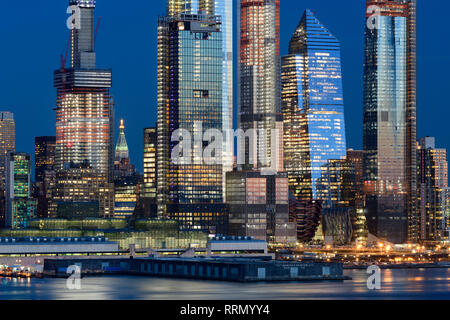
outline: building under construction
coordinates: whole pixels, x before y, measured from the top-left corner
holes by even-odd
[[[112,70],[97,69],[96,64],[95,42],[97,33],[94,29],[94,18],[95,0],[69,0],[72,11],[70,38],[65,56],[61,56],[61,68],[54,72],[54,85],[57,90],[56,123],[56,139],[55,162],[56,178],[70,176],[72,170],[79,170],[80,166],[84,170],[93,171],[85,175],[91,177],[90,182],[95,181],[95,185],[90,185],[89,194],[83,195],[78,195],[76,200],[58,196],[61,192],[54,190],[54,212],[58,212],[57,206],[66,206],[83,199],[89,203],[98,202],[98,216],[111,216],[113,212],[113,142],[113,104],[109,91],[112,85]],[[55,189],[59,186],[69,187],[70,181],[56,181]],[[66,68],[67,59],[70,50],[70,67]],[[103,206],[99,200],[101,193]]]

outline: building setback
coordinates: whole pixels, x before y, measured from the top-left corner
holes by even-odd
[[[73,198],[56,199],[55,206],[63,205],[70,206],[70,202],[77,201],[81,198],[85,198],[87,202],[98,202],[101,193],[106,199],[103,205],[98,205],[98,216],[111,216],[113,212],[113,117],[113,103],[109,91],[112,85],[112,70],[97,69],[96,64],[96,58],[94,38],[94,18],[95,0],[70,0],[68,4],[77,6],[80,13],[79,20],[74,19],[71,34],[71,45],[70,68],[66,69],[64,64],[54,74],[54,85],[57,90],[56,123],[56,142],[55,161],[56,179],[62,178],[67,183],[71,183],[66,178],[73,175],[77,175],[81,167],[95,184],[90,186],[92,193]],[[62,181],[55,181],[58,187],[66,188],[70,186],[62,186]],[[67,194],[66,191],[55,191],[60,194]]]
[[[297,199],[306,201],[315,200],[323,201],[330,206],[335,203],[330,203],[331,182],[326,179],[338,160],[346,160],[346,138],[344,116],[344,107],[340,52],[340,45],[338,41],[321,23],[309,8],[304,14],[290,42],[289,55],[282,57],[282,105],[284,124],[284,143],[285,167],[289,174],[290,190]]]
[[[364,186],[366,197],[367,219],[369,231],[376,236],[394,243],[415,242],[419,241],[419,221],[417,211],[416,139],[416,5],[416,0],[367,0],[365,39],[363,144],[365,153],[364,170]]]

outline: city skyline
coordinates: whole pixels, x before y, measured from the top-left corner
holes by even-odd
[[[65,27],[65,3],[48,6],[43,27],[48,28],[53,42],[43,39],[46,44],[34,57],[42,57],[43,65],[28,67],[17,66],[10,79],[0,75],[0,83],[12,95],[6,95],[0,104],[1,109],[15,113],[17,129],[17,150],[33,154],[34,136],[54,135],[54,92],[47,80],[52,76],[50,70],[58,68],[58,55],[64,51],[69,32]],[[342,50],[345,109],[348,135],[347,146],[358,150],[362,148],[362,85],[361,81],[363,56],[363,20],[364,4],[344,9],[328,1],[323,1],[320,5],[311,1],[296,2],[298,10],[289,10],[291,1],[283,0],[281,7],[281,55],[287,54],[288,42],[304,10],[309,7],[341,42]],[[102,17],[99,31],[97,51],[102,62],[100,67],[111,67],[114,71],[114,85],[111,91],[116,103],[116,120],[114,125],[117,129],[119,120],[123,118],[128,125],[127,137],[130,148],[131,160],[142,173],[142,128],[156,125],[156,81],[151,81],[148,88],[134,95],[128,86],[137,85],[137,92],[142,84],[138,82],[127,84],[127,73],[131,75],[135,58],[123,60],[120,55],[129,54],[119,48],[108,46],[114,37],[122,39],[123,33],[118,32],[113,20],[119,15],[115,0],[106,2],[98,1],[99,13]],[[437,42],[437,35],[422,36],[431,30],[426,21],[426,16],[430,9],[419,2],[418,18],[419,22],[419,50],[418,57],[419,69],[418,136],[437,136],[442,147],[450,147],[450,139],[443,134],[445,125],[432,125],[436,122],[440,124],[444,117],[431,121],[431,116],[427,112],[426,105],[443,106],[438,96],[434,97],[435,90],[443,93],[449,85],[443,81],[434,82],[435,89],[425,79],[424,74],[432,75],[431,71],[441,65],[447,68],[442,59],[450,49],[449,44]],[[137,57],[142,57],[142,53],[156,58],[156,40],[151,37],[143,43],[141,36],[144,32],[156,33],[156,16],[166,11],[165,1],[156,1],[152,4],[138,4],[129,11],[130,16],[135,15],[138,7],[145,12],[157,12],[144,18],[146,29],[136,27],[136,21],[131,21],[125,12],[125,19],[130,23],[125,26],[134,42],[129,44],[134,48]],[[30,96],[18,101],[13,93],[18,90],[17,77],[26,70],[30,72],[29,76],[39,80],[36,86],[42,94],[36,99],[35,87],[31,89]],[[18,44],[12,34],[20,38],[28,22],[25,16],[25,22],[19,25],[11,21],[12,32],[7,34],[7,39],[20,48],[23,44]],[[152,78],[156,78],[156,68],[151,63],[152,59],[138,59],[142,68],[149,72]],[[34,119],[40,122],[35,135],[21,134]],[[438,51],[442,52],[441,60],[426,59],[430,55],[436,56]],[[137,97],[143,97],[148,95],[146,107],[142,106]],[[8,3],[12,11],[20,9],[13,3]],[[355,31],[349,32],[348,24],[355,26]],[[445,73],[436,75],[437,79],[443,79]],[[138,111],[143,112],[143,117],[134,116]],[[48,68],[46,73],[40,72],[43,67]],[[346,20],[343,26],[339,23],[341,19]],[[6,66],[5,76],[10,67]],[[18,53],[19,58],[25,48]],[[8,52],[2,53],[8,58]],[[353,17],[350,23],[348,17]],[[445,111],[443,107],[438,110]]]

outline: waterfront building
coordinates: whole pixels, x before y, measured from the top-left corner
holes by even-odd
[[[136,174],[121,177],[115,179],[114,184],[114,218],[127,218],[131,217],[134,213],[140,197],[139,198],[140,176]]]
[[[201,230],[220,229],[214,223],[224,215],[223,176],[222,149],[218,148],[214,156],[217,161],[210,163],[203,159],[204,133],[209,130],[222,131],[223,119],[222,104],[223,82],[222,75],[223,63],[221,17],[201,13],[197,14],[165,16],[158,20],[158,80],[157,169],[157,188],[158,216],[177,220],[189,230]]]
[[[418,206],[420,214],[420,241],[440,241],[446,238],[447,234],[446,207],[446,190],[448,187],[448,166],[446,149],[440,149],[435,147],[435,137],[426,137],[421,139],[417,153],[418,173]]]
[[[328,175],[329,160],[346,160],[346,138],[344,116],[344,107],[340,51],[340,43],[315,16],[309,8],[304,14],[290,41],[289,54],[282,58],[282,105],[284,124],[284,146],[285,168],[289,175],[290,190],[297,199],[306,201],[315,200],[324,201],[324,206],[332,198],[327,190],[332,189],[330,185],[324,185],[324,176]]]
[[[394,243],[415,242],[419,241],[419,218],[417,213],[416,134],[416,79],[417,75],[416,60],[417,52],[416,45],[416,0],[368,0],[366,4],[367,8],[365,34],[364,95],[363,144],[365,153],[364,168],[364,185],[368,227],[371,234]]]
[[[10,152],[6,157],[6,227],[13,229],[22,229],[28,227],[30,220],[36,217],[36,201],[31,198],[31,156],[27,154]]]
[[[62,170],[56,170],[55,184],[52,190],[52,203],[50,209],[50,217],[69,218],[111,217],[114,212],[109,210],[114,207],[114,184],[105,183],[104,177],[98,170],[91,167],[87,161],[79,165],[73,164],[68,165]],[[107,212],[111,213],[105,214]]]
[[[56,142],[55,157],[56,183],[58,188],[75,190],[80,179],[76,179],[73,184],[68,178],[79,175],[81,169],[88,176],[81,179],[87,179],[96,184],[76,191],[78,195],[73,199],[69,198],[70,193],[55,191],[64,197],[64,203],[68,204],[72,201],[76,202],[81,198],[88,199],[98,199],[106,195],[107,200],[100,207],[100,216],[111,216],[113,212],[113,103],[109,91],[112,85],[112,74],[111,70],[96,68],[96,61],[94,27],[94,18],[95,0],[70,0],[68,4],[77,6],[80,13],[78,22],[74,17],[73,27],[70,33],[70,66],[66,69],[64,58],[60,69],[54,72],[54,85],[57,90],[56,121]],[[88,189],[98,194],[88,194],[82,195],[78,192]]]
[[[322,224],[324,240],[324,244],[347,245],[352,241],[354,232],[353,227],[353,217],[355,213],[353,208],[345,207],[334,207],[330,208],[324,208],[322,211]]]
[[[229,226],[229,234],[236,236],[249,236],[259,240],[264,240],[270,243],[295,243],[297,239],[296,237],[295,222],[289,221],[289,206],[287,173],[279,173],[276,175],[262,175],[260,171],[235,171],[227,173],[227,202],[230,211]]]

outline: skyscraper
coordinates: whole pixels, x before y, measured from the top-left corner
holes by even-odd
[[[223,110],[222,89],[223,54],[222,47],[221,17],[201,13],[197,14],[165,16],[159,19],[158,68],[158,143],[157,147],[158,153],[158,216],[169,217],[179,220],[185,229],[206,229],[217,226],[226,214],[223,208],[223,170],[221,150],[214,156],[221,161],[207,164],[203,158],[204,135],[207,130],[221,131]],[[178,160],[177,146],[186,158],[182,157]],[[216,213],[219,221],[215,221]]]
[[[0,180],[1,188],[4,189],[5,177],[6,157],[9,152],[15,152],[15,124],[14,117],[13,113],[7,112],[0,112]]]
[[[155,127],[150,128],[144,128],[144,148],[143,159],[144,163],[143,166],[144,170],[143,177],[143,209],[145,216],[155,216],[157,212],[156,207],[157,183],[157,140],[157,131]]]
[[[446,191],[448,187],[448,165],[446,149],[435,148],[435,137],[421,138],[417,154],[418,172],[418,204],[420,219],[420,241],[439,241],[444,240],[447,235],[446,214]]]
[[[239,44],[240,50],[238,86],[239,93],[237,163],[237,170],[226,174],[226,200],[230,207],[229,224],[230,234],[238,236],[250,236],[273,243],[291,243],[296,241],[295,222],[289,223],[289,196],[287,175],[283,170],[281,98],[280,83],[280,50],[279,25],[280,1],[255,1],[241,0],[239,5],[240,25],[240,35]]]
[[[112,70],[97,69],[96,64],[96,59],[94,33],[94,18],[95,0],[70,0],[69,5],[78,7],[73,12],[73,22],[70,36],[71,50],[70,68],[66,69],[64,58],[62,67],[55,72],[54,84],[57,89],[56,124],[56,139],[55,168],[57,172],[83,169],[91,171],[89,175],[96,184],[93,188],[92,198],[98,199],[99,190],[108,190],[105,195],[112,200],[113,195],[112,185],[113,153],[113,102],[108,90],[112,84]],[[110,216],[113,212],[112,205],[100,206],[100,216]],[[72,176],[69,172],[65,174],[57,174],[57,178]],[[66,198],[66,203],[72,200]],[[112,204],[112,201],[106,202]]]
[[[36,212],[36,201],[31,198],[31,155],[20,153],[9,152],[6,158],[6,227],[14,229],[21,229],[27,227],[31,219],[35,218]]]
[[[282,105],[284,124],[284,143],[285,167],[289,174],[291,192],[298,200],[322,200],[329,203],[330,186],[324,179],[339,160],[346,160],[346,138],[344,116],[344,107],[340,52],[340,43],[315,16],[311,10],[307,9],[302,18],[290,41],[289,55],[282,57]],[[334,160],[334,164],[329,163]]]
[[[224,134],[223,155],[222,153],[224,178],[226,172],[231,171],[233,167],[233,141],[232,137],[226,133],[233,129],[233,106],[234,102],[233,97],[233,0],[167,0],[167,15],[172,16],[183,13],[192,14],[196,14],[202,12],[208,15],[215,15],[221,17],[221,24],[223,61],[222,78],[223,82],[222,87],[222,131]],[[223,191],[226,186],[225,179],[223,179]]]
[[[282,121],[280,93],[280,0],[266,1],[240,0],[240,39],[239,80],[238,87],[240,91],[239,96],[238,124],[239,128],[245,131],[252,129],[258,132],[251,137],[238,142],[238,150],[245,153],[245,164],[239,164],[241,168],[249,170],[256,169],[276,168],[276,171],[282,171],[282,153],[277,146],[281,144],[282,134],[276,137],[277,130],[282,132]],[[275,159],[276,163],[272,163]]]
[[[6,167],[6,157],[9,152],[15,152],[15,124],[14,117],[13,113],[9,112],[0,112],[0,226],[3,226],[5,223],[5,189]]]
[[[120,131],[118,139],[116,145],[115,149],[114,172],[114,177],[115,179],[120,177],[134,175],[135,171],[134,165],[131,164],[130,159],[128,145],[126,140],[125,131],[125,127],[124,122],[125,121],[121,120],[119,129]]]
[[[416,242],[419,237],[419,220],[417,214],[416,133],[416,0],[367,0],[367,5],[365,37],[363,143],[365,152],[364,173],[368,226],[371,233],[381,238],[397,243],[409,241]]]
[[[51,187],[54,183],[55,172],[54,167],[55,156],[56,138],[55,136],[35,137],[35,187],[33,196],[37,201],[37,217],[48,217],[49,209],[49,203],[51,195]]]
[[[45,171],[54,171],[55,152],[56,140],[56,136],[45,136],[41,137],[35,137],[35,181],[43,181],[44,177]]]

